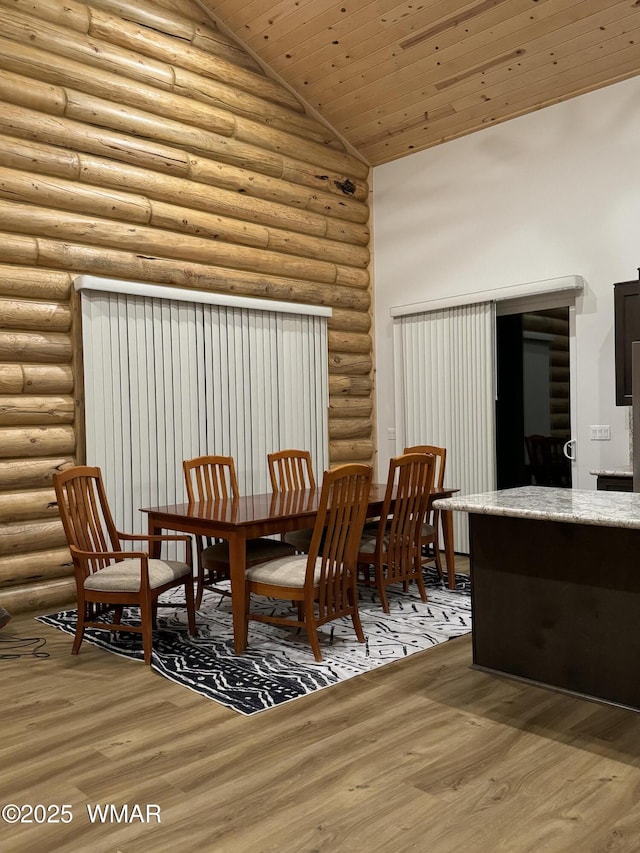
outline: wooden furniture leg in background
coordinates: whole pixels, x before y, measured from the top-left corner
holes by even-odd
[[[442,525],[444,546],[447,570],[448,584],[449,589],[456,589],[455,568],[455,557],[453,527],[453,512],[449,510],[441,510],[440,513]]]

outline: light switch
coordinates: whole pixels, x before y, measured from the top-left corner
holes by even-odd
[[[610,425],[590,425],[590,439],[598,441],[599,440],[611,440],[611,434]]]

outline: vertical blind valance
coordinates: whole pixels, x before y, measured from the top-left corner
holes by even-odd
[[[186,501],[182,470],[182,460],[209,453],[232,455],[235,460],[242,494],[265,492],[270,489],[266,453],[288,446],[309,449],[316,471],[322,472],[328,465],[328,373],[327,310],[310,313],[237,307],[206,301],[187,301],[182,290],[179,299],[171,299],[174,290],[141,285],[143,296],[124,287],[107,290],[93,289],[81,281],[87,463],[102,467],[117,526],[124,530],[143,531],[144,523],[138,508]]]

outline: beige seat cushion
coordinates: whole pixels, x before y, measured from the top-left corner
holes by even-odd
[[[285,534],[285,541],[294,547],[298,551],[307,553],[309,550],[314,528],[307,528],[298,530],[291,531]]]
[[[374,553],[377,534],[378,522],[365,525],[359,548],[359,553],[369,554]],[[421,538],[425,538],[434,534],[435,530],[434,526],[424,523],[421,528]],[[388,545],[388,536],[385,534],[384,545]]]
[[[246,541],[246,555],[247,563],[258,561],[267,561],[293,555],[295,551],[293,546],[279,540],[264,538],[259,538]],[[203,549],[202,554],[203,566],[207,567],[208,560],[219,563],[229,563],[229,549],[227,540]]]
[[[358,554],[373,554],[375,550],[377,536],[375,528],[374,530],[364,531],[358,549]],[[385,536],[384,544],[388,544],[388,537]]]
[[[305,579],[307,562],[307,555],[296,555],[278,559],[252,567],[245,572],[247,580],[286,587],[303,588]],[[321,560],[317,558],[314,576],[314,583],[319,583],[321,568]]]
[[[375,532],[369,531],[365,531],[361,539],[358,550],[358,555],[372,555],[375,551],[377,537]],[[385,552],[389,544],[389,537],[386,533],[383,539],[383,548]],[[360,562],[364,562],[361,559]]]
[[[141,569],[139,557],[111,564],[86,578],[84,584],[85,589],[97,591],[130,592],[136,592],[140,590]],[[154,559],[148,560],[150,587],[157,588],[191,573],[190,567],[183,562],[165,561]]]

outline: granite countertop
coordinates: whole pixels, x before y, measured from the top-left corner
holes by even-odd
[[[439,509],[465,511],[474,513],[577,523],[612,527],[635,528],[640,529],[640,493],[566,489],[550,487],[528,486],[471,495],[465,495],[435,500],[433,506]]]
[[[590,471],[590,474],[598,476],[617,477],[633,477],[633,469],[631,465],[623,466],[613,469],[594,469]]]

